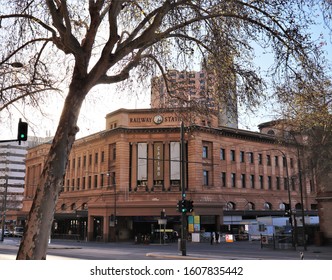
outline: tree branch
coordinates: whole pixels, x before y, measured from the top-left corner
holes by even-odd
[[[56,37],[53,38],[56,45],[67,54],[70,53],[74,55],[77,59],[78,62],[80,58],[83,58],[82,52],[80,44],[71,32],[71,28],[70,21],[68,23],[69,16],[66,1],[62,0],[59,8],[58,9],[52,0],[46,0],[46,2],[53,20],[53,24],[58,31],[60,35],[60,40]],[[66,26],[63,24],[63,20],[65,20]]]
[[[27,14],[12,14],[8,15],[1,15],[0,18],[0,22],[2,19],[11,18],[26,18],[31,20],[42,26],[45,29],[51,32],[53,37],[56,37],[56,31],[48,25],[39,19],[31,15]]]
[[[4,60],[0,62],[0,66],[9,61],[11,57],[15,56],[19,51],[23,49],[30,44],[32,44],[41,41],[41,42],[44,41],[50,42],[48,41],[54,41],[50,38],[39,38],[28,41],[21,46],[17,47],[17,49],[7,56]]]
[[[18,101],[27,97],[31,97],[38,93],[46,91],[55,91],[53,90],[59,91],[59,89],[52,87],[44,87],[46,88],[37,89],[33,91],[27,91],[23,94],[15,97],[16,98],[11,99],[6,102],[4,100],[4,104],[0,107],[0,112],[5,109],[14,104]],[[18,89],[16,88],[22,87],[26,87],[31,86],[28,84],[16,84],[16,85],[9,87],[1,91],[7,90],[13,88]]]
[[[139,50],[132,60],[125,66],[119,74],[112,76],[103,75],[98,81],[97,84],[110,84],[122,81],[128,78],[129,76],[129,72],[140,63],[142,57],[141,55],[143,51],[144,50]]]

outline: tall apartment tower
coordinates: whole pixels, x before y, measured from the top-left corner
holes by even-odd
[[[21,209],[22,205],[22,201],[24,192],[25,168],[25,159],[27,152],[26,142],[22,142],[21,146],[16,143],[4,143],[0,144],[0,205],[1,213],[3,212],[4,204],[6,198],[6,210],[17,210]]]
[[[165,77],[161,76],[152,78],[151,95],[151,108],[186,108],[190,107],[195,110],[214,112],[218,116],[219,122],[219,126],[225,126],[237,129],[238,124],[237,99],[235,85],[231,87],[220,87],[219,85],[226,82],[219,83],[215,77],[217,76],[203,68],[199,71],[184,71],[170,70]],[[168,81],[166,86],[165,78]]]

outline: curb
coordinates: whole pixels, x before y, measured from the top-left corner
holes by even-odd
[[[158,253],[147,253],[146,256],[149,257],[161,258],[170,259],[175,259],[192,260],[212,260],[216,258],[206,257],[197,257],[189,255],[185,256],[179,255],[170,255]]]

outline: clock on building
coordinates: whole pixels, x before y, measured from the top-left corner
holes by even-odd
[[[161,124],[163,121],[163,117],[160,115],[156,115],[156,117],[155,115],[153,119],[155,124]]]

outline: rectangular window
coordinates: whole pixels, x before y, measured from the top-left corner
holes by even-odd
[[[221,175],[221,185],[222,187],[226,187],[226,172],[222,172]]]
[[[207,170],[203,170],[203,184],[204,186],[208,186],[209,184],[209,177],[208,179],[209,172]]]
[[[280,190],[280,177],[276,177],[276,189],[279,190]]]
[[[90,154],[89,157],[89,165],[92,165],[92,154]]]
[[[226,160],[225,155],[225,149],[221,148],[220,149],[220,160]]]
[[[263,158],[262,154],[258,154],[258,161],[259,165],[262,165],[263,163]]]
[[[271,156],[269,155],[266,156],[267,161],[267,165],[270,166],[271,166]]]
[[[283,167],[286,167],[287,165],[287,161],[286,157],[283,157]]]
[[[95,153],[95,164],[98,164],[98,153]]]
[[[241,182],[242,188],[246,188],[246,175],[245,174],[241,174]]]
[[[170,145],[170,180],[173,181],[179,181],[180,179],[180,143],[178,142],[171,142]]]
[[[275,156],[275,166],[278,167],[279,165],[279,157],[277,156]]]
[[[147,176],[148,160],[147,161],[148,154],[148,147],[147,143],[138,143],[137,146],[137,180],[140,181],[146,181],[148,174]]]
[[[255,187],[255,175],[250,175],[250,188],[254,189]]]
[[[104,174],[101,174],[100,177],[100,186],[103,187],[104,185]]]
[[[270,176],[268,176],[268,189],[271,190],[272,188],[272,177]]]
[[[264,177],[261,175],[260,174],[259,179],[260,189],[264,189]]]
[[[115,172],[111,172],[110,177],[112,186],[113,185],[117,184],[116,183],[116,176]]]
[[[249,161],[252,165],[254,162],[254,156],[253,152],[249,152],[248,155]]]
[[[103,163],[105,160],[105,153],[103,150],[101,153],[101,162]]]
[[[243,163],[245,162],[245,152],[244,151],[240,151],[240,162]]]
[[[86,165],[86,156],[84,154],[83,159],[83,167],[87,166]]]
[[[76,189],[79,190],[80,188],[80,178],[77,178],[77,184]]]
[[[82,187],[83,191],[86,187],[86,177],[83,177]]]
[[[203,146],[202,157],[202,158],[206,158],[204,159],[208,158],[208,147],[207,146]]]
[[[235,173],[231,173],[231,187],[234,188],[236,187],[236,174]]]
[[[231,150],[230,153],[230,157],[231,161],[235,161],[235,150]]]
[[[88,178],[88,189],[91,189],[92,181],[92,179],[90,175]]]
[[[94,175],[94,188],[97,188],[98,186],[98,175]]]

